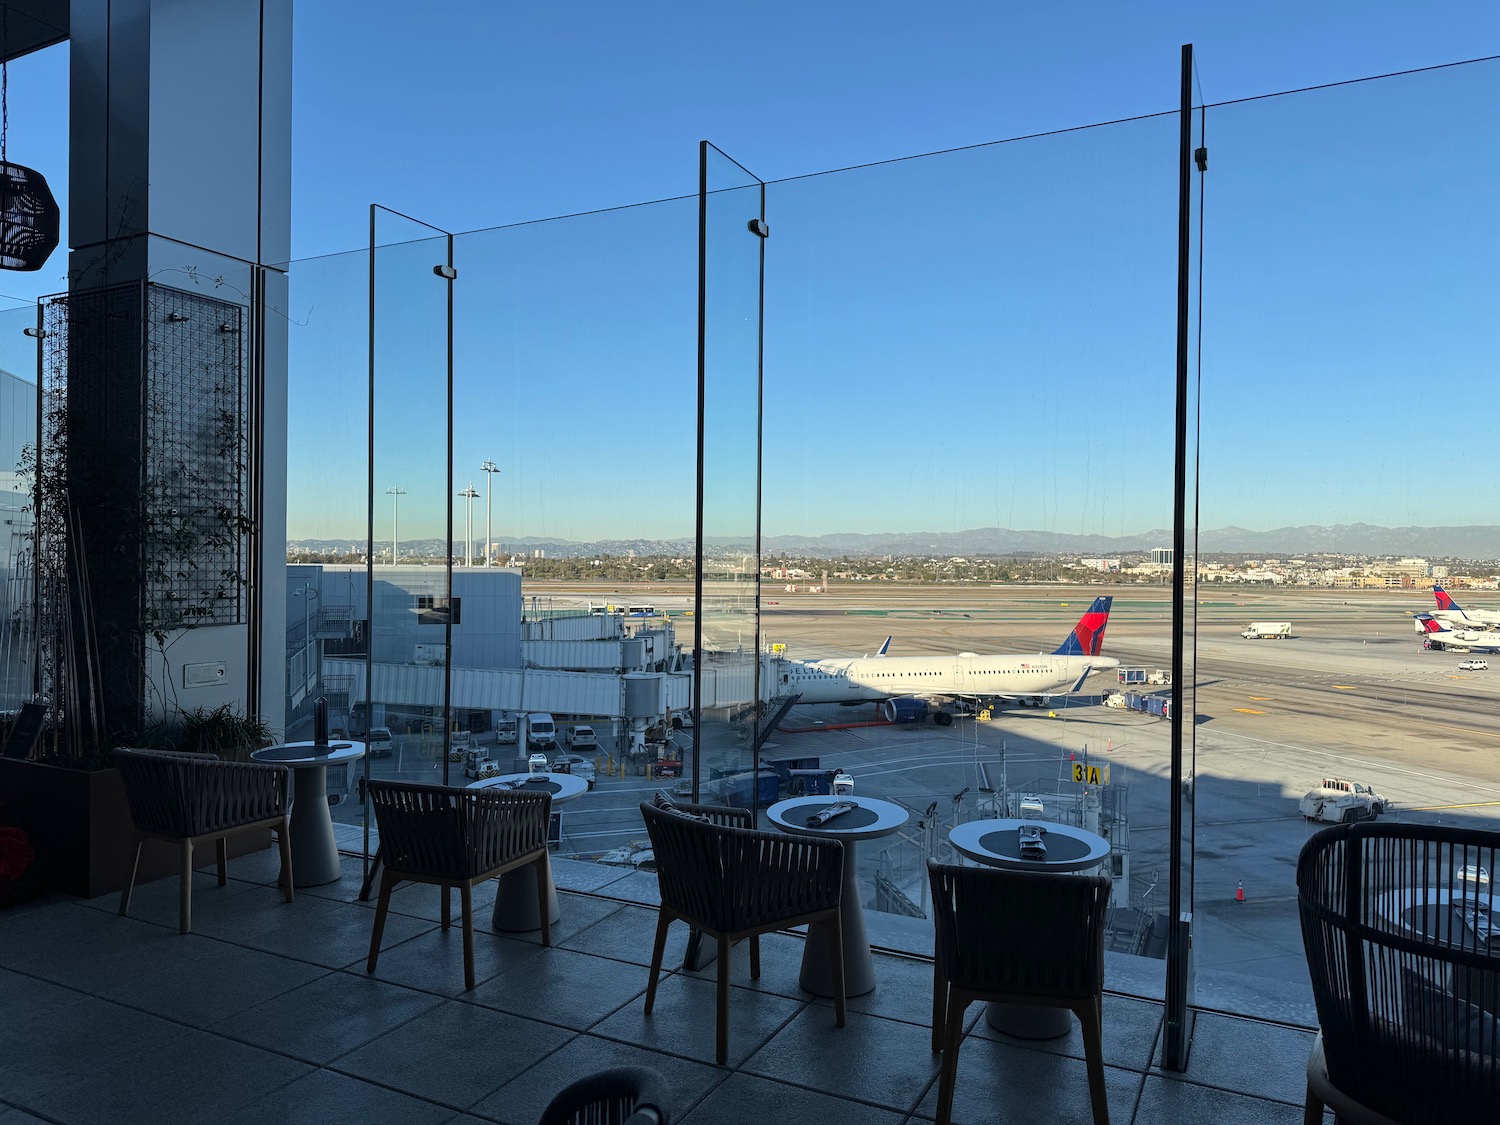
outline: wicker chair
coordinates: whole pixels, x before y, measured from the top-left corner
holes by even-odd
[[[837,1027],[845,1024],[844,972],[839,910],[843,877],[844,849],[840,841],[791,836],[700,820],[642,803],[641,809],[654,850],[661,899],[644,1011],[652,1014],[669,925],[678,919],[717,941],[716,1061],[724,1065],[728,1052],[728,967],[731,943],[749,937],[751,978],[760,978],[759,934],[804,924],[826,927],[837,989],[835,1001]],[[688,813],[696,806],[679,806]]]
[[[286,767],[272,764],[224,762],[212,754],[189,754],[119,747],[114,752],[135,829],[135,849],[129,878],[122,892],[119,913],[127,915],[144,842],[150,838],[178,846],[181,854],[179,913],[179,932],[190,933],[193,847],[213,840],[216,846],[218,885],[226,885],[227,836],[235,833],[270,828],[277,832],[282,862],[282,877],[286,902],[294,899],[289,841],[289,775]]]
[[[964,1015],[970,1002],[983,1001],[1071,1009],[1080,1019],[1094,1123],[1109,1125],[1102,1055],[1102,1015],[1104,923],[1112,882],[1107,876],[964,867],[927,860],[933,898],[935,931],[933,1019],[933,1051],[943,1051],[936,1119],[939,1125],[950,1123]]]
[[[1333,826],[1311,837],[1300,852],[1297,875],[1299,910],[1311,981],[1321,1030],[1309,1060],[1305,1121],[1321,1123],[1325,1106],[1350,1123],[1494,1121],[1500,1101],[1500,911],[1491,912],[1492,876],[1500,878],[1500,834],[1423,825],[1362,823]]]
[[[576,1080],[557,1094],[545,1109],[537,1125],[670,1125],[670,1106],[666,1081],[658,1071],[643,1067],[622,1067],[605,1070]]]
[[[384,864],[366,972],[375,972],[392,889],[403,880],[440,886],[442,928],[450,928],[450,888],[460,890],[466,990],[474,988],[472,887],[507,871],[530,864],[536,865],[542,942],[551,945],[547,897],[548,873],[547,831],[551,809],[551,794],[374,780],[368,784],[368,799],[375,812]]]

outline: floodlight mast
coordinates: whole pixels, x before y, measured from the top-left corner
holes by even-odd
[[[392,566],[397,565],[399,558],[398,512],[399,496],[406,494],[404,488],[394,485],[387,489],[386,493],[393,496],[393,535]]]
[[[487,476],[487,485],[486,494],[487,504],[485,566],[489,567],[491,563],[492,541],[492,485],[493,475],[501,471],[492,459],[486,459],[481,467]]]

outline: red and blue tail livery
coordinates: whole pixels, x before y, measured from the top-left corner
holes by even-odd
[[[1100,656],[1105,632],[1112,603],[1112,597],[1102,596],[1095,599],[1089,610],[1085,612],[1061,646],[1054,651],[1054,655],[1077,656]]]
[[[1461,609],[1441,585],[1434,585],[1433,592],[1439,611],[1455,611],[1461,613]]]

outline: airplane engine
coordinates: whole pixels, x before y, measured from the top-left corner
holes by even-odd
[[[909,697],[889,699],[883,702],[882,709],[888,722],[899,724],[915,724],[925,722],[930,712],[926,701]]]

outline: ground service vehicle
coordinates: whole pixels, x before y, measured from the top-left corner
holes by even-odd
[[[555,724],[551,713],[530,713],[526,718],[526,744],[528,751],[550,751],[555,749],[557,745]]]
[[[516,716],[507,713],[496,721],[496,745],[515,745],[518,741],[518,732],[519,722]]]
[[[393,736],[389,728],[377,726],[371,729],[367,742],[367,751],[372,758],[376,758],[390,756],[393,751]]]
[[[478,780],[498,775],[504,772],[499,763],[491,759],[487,750],[483,748],[473,748],[465,752],[464,759],[464,773],[465,777]]]
[[[1251,622],[1244,632],[1239,635],[1246,639],[1284,639],[1290,635],[1292,626],[1290,622],[1282,621]]]
[[[473,747],[473,741],[470,732],[462,730],[454,730],[450,737],[449,752],[448,756],[450,761],[457,762],[462,761],[466,752]]]
[[[573,754],[569,754],[555,759],[551,762],[550,769],[552,773],[567,773],[585,780],[589,789],[594,789],[596,782],[596,767],[593,759]]]
[[[1299,811],[1309,820],[1336,823],[1373,819],[1389,807],[1390,802],[1378,794],[1368,785],[1343,778],[1329,777],[1321,780],[1316,788],[1309,791],[1299,802]]]

